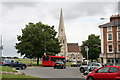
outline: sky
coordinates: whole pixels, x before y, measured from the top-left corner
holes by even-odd
[[[42,22],[43,24],[47,24],[51,26],[55,25],[55,30],[58,31],[59,24],[60,12],[60,11],[62,7],[64,22],[66,38],[67,36],[67,42],[70,43],[79,43],[79,45],[82,45],[82,41],[88,40],[87,39],[89,34],[90,35],[91,34],[100,35],[100,29],[97,27],[101,24],[105,24],[103,23],[109,22],[109,18],[111,15],[118,14],[119,10],[118,1],[120,0],[97,0],[99,1],[91,0],[59,0],[61,1],[57,0],[1,0],[0,5],[0,35],[2,35],[3,45],[4,48],[3,49],[2,55],[8,57],[6,56],[11,56],[11,57],[15,56],[20,57],[20,54],[17,53],[17,51],[14,46],[15,46],[15,43],[17,43],[17,35],[21,35],[22,34],[21,29],[24,29],[26,24],[27,24],[30,22],[36,23],[38,22]],[[100,18],[105,18],[105,20],[100,20]]]

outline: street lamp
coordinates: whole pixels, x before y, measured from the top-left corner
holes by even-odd
[[[85,46],[85,50],[87,53],[87,66],[88,64],[88,53],[89,49],[88,46]]]
[[[116,65],[116,44],[117,46],[116,38],[118,37],[115,37],[115,43],[114,47],[115,51],[114,49],[115,53],[114,51],[115,54],[114,65]],[[114,22],[114,28],[115,26],[115,20]]]
[[[2,36],[1,34],[1,39],[0,50],[1,50],[0,57],[2,57],[2,52],[3,48],[2,41]]]
[[[44,55],[46,55],[46,37],[44,33],[44,40],[45,38],[44,45]],[[44,30],[46,29],[42,29],[42,32],[46,31]]]

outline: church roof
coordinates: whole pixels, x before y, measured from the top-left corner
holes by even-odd
[[[79,48],[78,43],[67,43],[68,51],[69,52],[80,52]]]

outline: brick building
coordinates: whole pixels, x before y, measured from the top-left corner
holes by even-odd
[[[83,59],[83,57],[81,53],[80,52],[80,46],[78,46],[78,43],[67,43],[67,46],[68,50],[66,55],[67,59],[67,60],[74,61],[82,61]]]
[[[114,64],[112,63],[116,64],[120,64],[120,14],[116,15],[112,15],[110,18],[110,22],[106,23],[102,25],[99,25],[99,27],[101,31],[101,51],[100,58],[102,63],[110,63]]]

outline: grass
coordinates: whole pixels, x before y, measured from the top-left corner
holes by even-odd
[[[2,80],[45,80],[47,79],[43,79],[30,76],[26,75],[14,74],[2,74]]]
[[[8,74],[0,74],[0,78],[3,78],[0,80],[45,80],[47,79],[43,79],[30,76],[26,75],[18,74],[12,74],[6,73]],[[6,66],[0,66],[0,71],[11,72],[19,72],[15,70],[10,67]]]
[[[71,66],[71,62],[66,62],[66,66]]]
[[[20,63],[24,63],[29,66],[31,65],[34,66],[41,66],[42,62],[40,61],[39,60],[39,65],[37,65],[37,60],[35,59],[17,59]]]
[[[15,70],[10,67],[6,66],[0,66],[0,71],[4,71],[11,72],[19,72]]]

